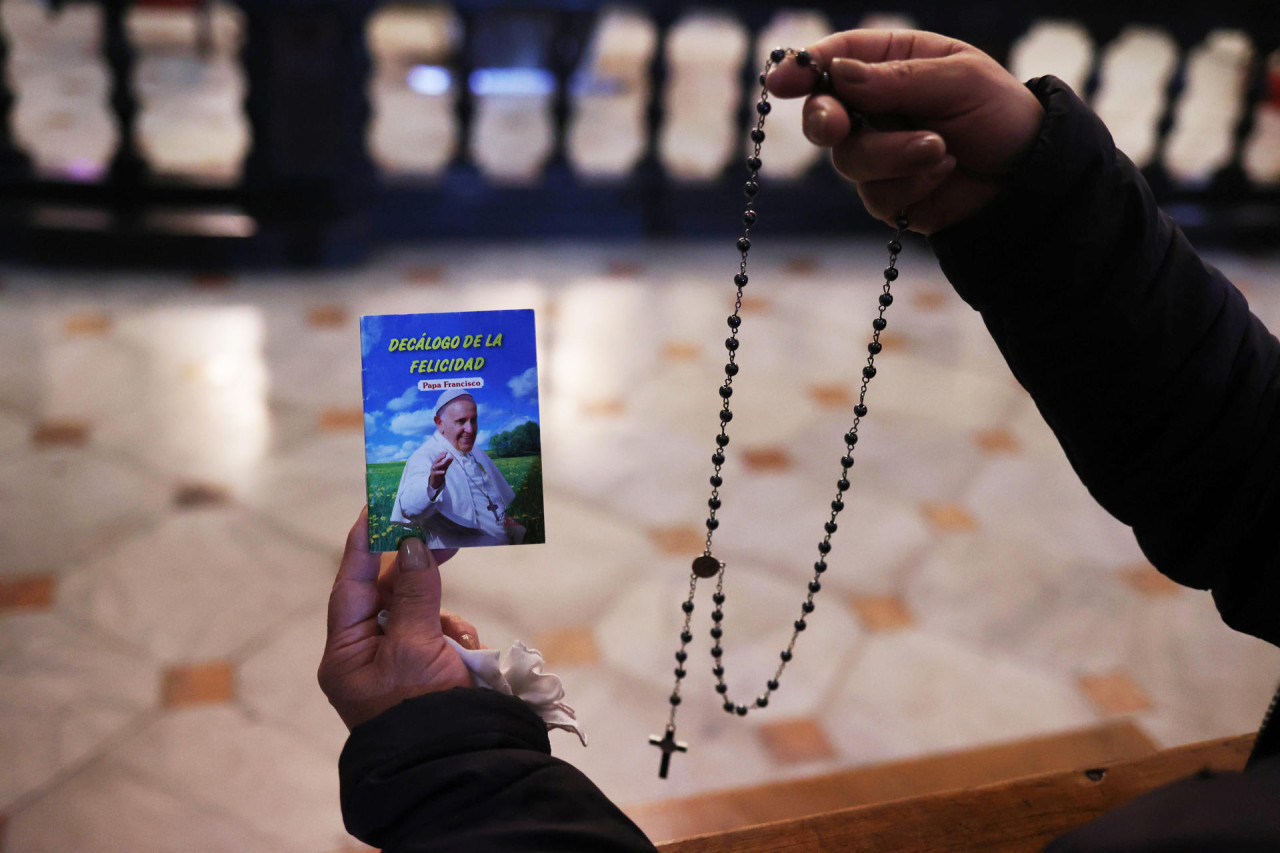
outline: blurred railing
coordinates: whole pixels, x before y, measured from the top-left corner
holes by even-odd
[[[436,99],[451,151],[432,168],[414,173],[379,167],[370,151],[372,62],[367,37],[377,0],[235,0],[243,21],[244,114],[251,140],[237,180],[219,182],[160,174],[138,142],[137,50],[124,24],[129,0],[94,0],[101,10],[101,54],[110,78],[109,106],[119,135],[107,170],[93,180],[42,173],[14,139],[6,37],[0,30],[0,255],[86,263],[172,263],[196,267],[353,261],[378,242],[404,239],[731,235],[740,204],[742,132],[751,120],[760,57],[774,35],[792,37],[861,25],[878,7],[812,3],[809,18],[779,11],[774,3],[743,2],[697,14],[684,2],[648,2],[629,10],[588,0],[530,3],[466,0],[452,3],[453,35],[436,59],[408,68],[415,91]],[[1008,65],[1035,68],[1037,21],[1069,19],[1081,48],[1075,82],[1121,136],[1134,111],[1125,102],[1124,61],[1149,86],[1133,145],[1148,152],[1138,159],[1160,198],[1199,241],[1272,241],[1280,232],[1280,19],[1265,0],[1147,4],[1088,3],[1028,4],[999,0],[957,4],[903,0],[891,9],[916,25],[972,42]],[[856,197],[821,156],[783,147],[786,169],[769,174],[779,150],[772,135],[766,154],[767,227],[779,234],[833,234],[871,226]],[[1145,37],[1131,28],[1144,22],[1162,30],[1164,65],[1121,50]],[[206,7],[204,0],[151,0],[147,5]],[[774,114],[769,129],[785,136],[782,116]],[[606,30],[619,20],[632,21],[633,30]],[[1220,85],[1209,95],[1197,75]]]

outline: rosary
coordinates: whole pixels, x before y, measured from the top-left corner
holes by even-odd
[[[714,465],[704,552],[693,560],[688,596],[681,606],[685,617],[676,658],[675,683],[669,699],[670,713],[663,737],[651,736],[649,741],[663,752],[658,776],[667,778],[672,753],[687,751],[687,744],[676,741],[676,711],[681,702],[681,681],[686,676],[687,646],[694,639],[690,627],[698,579],[717,578],[710,634],[714,642],[711,651],[716,692],[722,697],[725,712],[746,717],[749,707],[729,699],[722,657],[724,563],[712,555],[712,538],[719,524],[716,514],[721,506],[718,489],[724,484],[721,472],[729,439],[726,428],[733,416],[729,402],[733,392],[733,381],[739,370],[735,356],[740,344],[738,336],[744,288],[747,284],[747,256],[751,246],[749,232],[758,219],[753,200],[759,191],[758,174],[762,164],[759,156],[765,136],[763,126],[771,108],[765,83],[769,70],[791,56],[798,66],[810,68],[816,76],[814,93],[831,93],[830,75],[818,69],[808,51],[778,48],[771,51],[759,79],[762,89],[756,106],[757,122],[749,134],[755,148],[746,162],[750,174],[743,188],[748,201],[743,215],[744,233],[736,242],[741,255],[740,270],[734,277],[736,299],[733,312],[726,320],[731,333],[724,343],[728,353],[724,380],[718,392],[722,400],[719,432],[714,439],[717,447],[711,458]],[[885,311],[892,304],[891,283],[897,279],[896,259],[901,250],[900,238],[909,222],[899,214],[893,239],[888,244],[889,260],[875,318],[866,363],[861,370],[861,386],[852,424],[844,436],[845,452],[840,461],[840,473],[829,519],[822,525],[826,535],[817,544],[818,560],[789,643],[781,652],[777,670],[753,704],[756,709],[766,708],[771,694],[778,689],[783,672],[792,659],[799,634],[807,628],[806,618],[815,610],[814,598],[821,589],[820,577],[828,568],[825,558],[831,550],[831,539],[837,528],[836,518],[844,507],[843,495],[850,487],[848,471],[854,465],[853,450],[858,440],[858,426],[868,411],[865,401],[869,381],[877,374],[873,359],[882,349],[880,334],[886,328]]]

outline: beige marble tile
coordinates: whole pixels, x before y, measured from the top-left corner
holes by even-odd
[[[301,853],[305,848],[287,840],[254,832],[243,821],[225,814],[220,809],[196,803],[190,797],[161,782],[142,777],[114,761],[100,761],[64,781],[11,817],[6,828],[5,851],[78,851],[82,853],[168,853],[175,850],[210,853],[234,850],[246,853]]]
[[[73,626],[49,613],[33,614],[10,614],[0,617],[0,754],[4,754],[4,773],[0,773],[0,810],[39,788],[117,736],[154,706],[157,695],[158,674],[154,665],[137,650]]]
[[[36,453],[0,454],[0,516],[7,520],[0,528],[0,574],[25,574],[40,570],[68,571],[161,519],[170,496],[164,482],[95,452],[83,449],[52,448]]]
[[[66,577],[59,599],[59,610],[121,636],[149,650],[155,658],[168,662],[224,658],[271,630],[281,616],[325,600],[336,568],[332,560],[280,536],[274,527],[249,520],[239,510],[225,509],[175,515],[146,534],[133,538],[113,553],[94,559]]]
[[[124,767],[189,800],[233,818],[259,835],[278,840],[286,849],[325,850],[340,848],[347,838],[339,812],[338,777],[333,759],[274,724],[254,721],[232,706],[216,706],[170,712],[113,751],[110,757]]]
[[[244,501],[270,518],[282,528],[318,546],[340,552],[347,533],[367,499],[365,479],[365,451],[362,430],[301,438],[296,445],[272,452],[254,472],[240,493]]]

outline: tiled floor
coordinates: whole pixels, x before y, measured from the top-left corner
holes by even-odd
[[[445,569],[446,604],[476,624],[491,647],[520,638],[543,647],[592,737],[590,749],[557,734],[552,745],[624,804],[815,774],[1129,718],[1165,746],[1253,729],[1280,674],[1280,651],[1224,628],[1205,594],[1173,587],[1144,562],[1128,531],[1094,505],[971,311],[955,297],[921,243],[909,243],[854,473],[818,608],[769,710],[738,721],[720,711],[700,621],[679,734],[691,744],[662,783],[648,735],[663,725],[689,561],[700,549],[734,252],[728,239],[712,243],[443,245],[388,249],[358,270],[222,276],[0,268],[0,851],[333,851],[355,849],[338,816],[336,760],[346,732],[315,686],[325,599],[342,540],[364,499],[358,315],[529,307],[538,310],[548,545],[463,554]],[[747,300],[718,555],[729,561],[725,662],[734,694],[750,700],[769,676],[799,608],[849,420],[857,358],[880,282],[881,241],[759,243]],[[21,92],[14,118],[21,139],[39,135],[43,166],[92,174],[111,151],[93,7],[73,4],[53,23],[31,2],[2,3]],[[241,150],[229,7],[219,6],[219,52],[194,80],[182,76],[193,33],[156,20],[133,20],[150,51],[138,73],[150,96],[142,136],[171,170],[233,175]],[[1273,328],[1280,328],[1280,256],[1214,255]],[[409,155],[449,147],[405,142],[422,128],[382,123],[373,140],[382,157],[405,152],[402,170],[439,168]],[[820,23],[802,16],[778,22],[775,36],[800,43]],[[796,136],[793,163],[813,155]],[[382,25],[374,42],[405,33]]]
[[[337,812],[335,762],[345,732],[315,686],[325,598],[342,538],[363,501],[357,318],[362,313],[525,307],[538,309],[549,545],[463,554],[446,568],[447,605],[469,616],[492,646],[520,638],[543,645],[592,735],[589,749],[557,736],[553,746],[623,804],[775,780],[1068,729],[1126,715],[1166,746],[1254,728],[1280,671],[1280,651],[1223,628],[1206,594],[1172,587],[1145,564],[1126,530],[1093,504],[971,313],[948,289],[923,244],[909,244],[890,328],[896,343],[880,358],[851,491],[817,610],[768,712],[728,719],[711,687],[704,626],[699,627],[679,733],[692,744],[661,783],[647,735],[662,726],[689,559],[700,547],[727,293],[724,245],[715,244],[438,246],[389,250],[358,271],[234,276],[213,291],[191,277],[147,273],[59,274],[10,266],[0,275],[0,788],[5,850],[342,850],[348,843]],[[745,319],[735,434],[717,546],[729,563],[726,664],[733,693],[754,697],[790,631],[842,444],[852,374],[841,328],[858,328],[873,304],[882,248],[870,242],[762,244],[750,286],[762,297]],[[1257,312],[1280,328],[1280,257],[1214,256],[1248,286]]]

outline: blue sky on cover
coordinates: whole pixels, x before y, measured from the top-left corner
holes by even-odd
[[[440,390],[419,390],[419,381],[481,377],[485,386],[472,392],[478,406],[478,448],[487,449],[488,438],[531,420],[538,421],[536,348],[533,310],[523,310],[363,316],[360,321],[362,352],[366,456],[369,463],[404,461],[435,431],[434,406]],[[481,345],[456,349],[389,351],[391,340],[410,338],[417,340],[423,335],[431,339],[480,335]],[[409,371],[414,361],[482,357],[486,361],[481,369],[429,373]],[[483,345],[501,332],[501,347]]]

